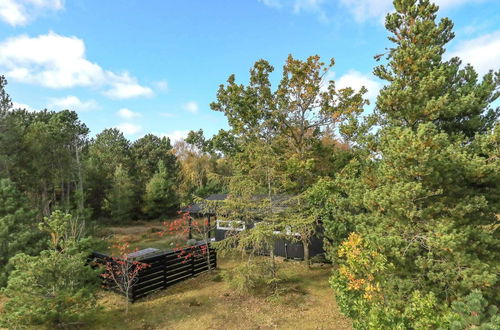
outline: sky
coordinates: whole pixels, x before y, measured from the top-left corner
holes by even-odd
[[[209,104],[216,100],[217,89],[234,72],[238,83],[247,84],[251,65],[259,59],[266,59],[276,68],[271,79],[277,84],[288,53],[301,60],[317,53],[326,63],[333,57],[336,63],[328,77],[334,79],[339,87],[368,87],[368,99],[374,100],[382,84],[371,72],[377,63],[373,57],[390,46],[383,23],[385,14],[393,8],[390,0],[93,0],[0,0],[0,71],[8,80],[7,90],[16,106],[35,111],[46,109],[57,111],[64,109],[75,110],[94,136],[106,128],[117,127],[132,141],[148,133],[169,137],[174,140],[184,137],[188,131],[202,128],[208,137],[227,126],[224,114],[210,110]],[[456,37],[447,47],[446,57],[459,56],[466,63],[471,63],[481,75],[500,66],[500,0],[436,0],[441,9],[438,16],[454,20]]]

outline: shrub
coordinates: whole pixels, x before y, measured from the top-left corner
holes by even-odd
[[[275,273],[275,270],[270,269],[269,263],[263,260],[254,261],[242,263],[231,270],[223,272],[222,276],[228,284],[230,288],[241,294],[275,294],[279,289],[279,284],[283,281],[282,274]]]
[[[45,250],[38,256],[29,256],[25,254],[18,254],[10,260],[14,268],[4,292],[9,299],[4,308],[4,313],[1,317],[3,325],[11,327],[19,327],[29,325],[41,325],[66,326],[80,322],[97,308],[95,295],[98,285],[96,272],[86,265],[86,253],[69,254],[53,250]]]

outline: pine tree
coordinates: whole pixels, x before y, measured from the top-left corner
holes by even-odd
[[[0,315],[0,326],[23,329],[32,326],[43,328],[73,327],[84,319],[96,312],[97,302],[98,277],[99,269],[91,269],[88,260],[91,237],[85,237],[81,231],[76,231],[71,215],[56,210],[40,224],[39,228],[48,234],[49,249],[42,251],[39,255],[31,256],[21,252],[11,259],[13,269],[4,293],[8,298]]]
[[[377,98],[376,111],[379,121],[379,130],[368,139],[359,139],[357,156],[341,172],[334,182],[324,182],[317,186],[315,199],[322,205],[330,258],[340,266],[331,280],[341,309],[353,319],[356,328],[432,328],[448,326],[446,319],[451,303],[478,289],[491,304],[498,304],[498,254],[497,215],[500,211],[499,197],[500,163],[498,156],[500,140],[500,127],[496,123],[499,109],[492,109],[491,104],[498,96],[498,74],[488,73],[480,83],[471,65],[461,69],[459,59],[442,60],[445,44],[452,39],[452,24],[447,18],[436,23],[437,7],[425,0],[396,0],[396,12],[387,16],[385,27],[394,34],[389,39],[396,44],[388,53],[388,64],[375,68],[375,74],[389,82]]]
[[[112,181],[112,185],[110,189],[107,193],[104,202],[104,207],[110,214],[113,221],[126,221],[131,219],[131,211],[133,207],[133,198],[134,194],[133,187],[134,187],[129,175],[122,165],[118,165],[114,173]]]
[[[443,62],[446,44],[454,38],[453,23],[447,17],[436,22],[438,6],[426,0],[394,0],[396,12],[386,15],[386,29],[393,34],[388,39],[395,44],[387,53],[388,63],[374,68],[374,74],[389,83],[381,91],[376,104],[376,109],[382,118],[382,124],[409,127],[416,130],[419,124],[432,122],[440,129],[451,134],[463,134],[471,139],[477,133],[487,132],[495,122],[499,114],[498,108],[493,110],[490,105],[498,96],[499,72],[490,71],[479,83],[478,75],[470,64],[461,69],[461,60],[456,57]],[[383,55],[376,56],[379,60]]]
[[[13,105],[12,101],[10,97],[7,93],[5,89],[7,84],[7,81],[3,75],[0,75],[0,116],[2,115],[6,112],[12,109]]]
[[[178,198],[175,191],[174,181],[171,174],[168,171],[163,161],[161,159],[158,163],[158,170],[153,176],[147,184],[144,199],[144,213],[153,218],[157,218],[161,216],[165,216],[174,213],[178,206]]]
[[[9,274],[12,268],[8,263],[10,259],[16,254],[22,252],[30,254],[36,253],[40,251],[43,244],[40,239],[39,234],[35,226],[36,212],[30,211],[27,207],[27,203],[25,199],[17,190],[11,181],[7,179],[1,179],[0,182],[0,287],[5,286]]]

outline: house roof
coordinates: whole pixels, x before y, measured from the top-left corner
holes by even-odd
[[[280,194],[276,195],[272,195],[272,199],[273,203],[276,203],[278,207],[286,208],[286,202],[293,196],[285,194]],[[195,203],[180,210],[183,212],[188,212],[192,214],[199,214],[204,212],[202,205],[198,203]],[[228,194],[213,194],[206,197],[205,200],[212,201],[222,201],[228,199]],[[262,200],[268,198],[268,195],[264,194],[254,195],[253,199],[258,200]]]
[[[196,203],[189,206],[185,207],[180,210],[183,212],[188,212],[192,214],[197,214],[202,213],[202,206],[198,203]],[[228,195],[229,194],[211,194],[205,198],[205,200],[214,201],[221,201],[227,199]]]
[[[205,198],[207,200],[223,200],[227,199],[228,195],[229,194],[212,194]]]

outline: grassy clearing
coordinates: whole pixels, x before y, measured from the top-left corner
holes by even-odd
[[[271,299],[264,295],[253,296],[236,294],[221,278],[221,273],[236,266],[239,261],[230,259],[218,259],[218,269],[210,274],[205,273],[158,292],[138,301],[130,306],[129,314],[125,315],[125,303],[123,297],[111,292],[101,291],[99,300],[102,310],[82,328],[92,329],[209,329],[351,329],[351,323],[349,319],[341,315],[328,284],[331,268],[326,265],[314,265],[311,269],[298,262],[289,262],[279,261],[280,268],[288,279],[285,285],[287,290],[285,294]],[[127,226],[106,228],[103,238],[109,241],[124,240],[131,242],[132,248],[156,247],[162,249],[168,249],[180,239],[171,236],[161,237],[155,232],[162,227],[160,222],[143,222]],[[0,312],[4,299],[0,294]]]
[[[287,294],[271,299],[265,296],[241,296],[231,290],[225,282],[221,281],[221,273],[237,265],[237,261],[229,259],[218,259],[218,269],[211,274],[204,274],[177,284],[163,291],[158,292],[139,301],[132,305],[127,316],[124,312],[124,302],[122,296],[109,292],[103,292],[100,300],[103,310],[88,327],[94,329],[264,329],[351,329],[351,321],[340,314],[328,282],[331,271],[330,267],[323,265],[316,265],[310,269],[297,262],[280,262],[280,266],[287,278]],[[174,236],[161,237],[155,232],[163,227],[161,222],[141,222],[129,226],[108,228],[112,240],[128,240],[132,247],[141,249],[151,247],[166,249],[186,241]]]
[[[175,248],[177,245],[186,243],[185,239],[171,234],[162,236],[158,233],[165,229],[162,221],[153,221],[149,222],[134,222],[133,224],[125,226],[112,226],[104,228],[99,235],[108,242],[109,242],[107,251],[99,251],[107,253],[113,252],[112,244],[116,242],[129,242],[131,250],[149,248],[157,248],[163,250]]]
[[[105,308],[88,327],[95,329],[272,329],[351,329],[350,321],[340,314],[331,290],[328,286],[330,268],[326,266],[314,266],[311,270],[298,262],[282,262],[281,266],[290,279],[288,293],[273,299],[263,296],[243,296],[236,294],[228,288],[226,283],[220,281],[220,272],[235,266],[236,262],[232,260],[220,260],[219,269],[212,274],[202,274],[198,277],[187,280],[132,304],[128,315],[124,315],[124,303],[122,297],[110,292],[103,292],[100,302]]]
[[[103,228],[100,233],[101,238],[109,242],[107,251],[98,251],[103,253],[114,252],[112,245],[116,242],[129,242],[131,250],[149,248],[157,248],[161,250],[165,250],[172,249],[178,246],[185,246],[187,239],[187,234],[180,235],[179,233],[170,233],[164,223],[164,221],[136,221],[131,224],[123,226],[111,226]],[[196,239],[201,239],[201,237],[196,237],[197,233],[193,230],[193,237]],[[159,235],[160,231],[164,231],[165,235]],[[169,218],[166,222],[175,220]],[[194,221],[202,221],[204,220],[198,219]]]

